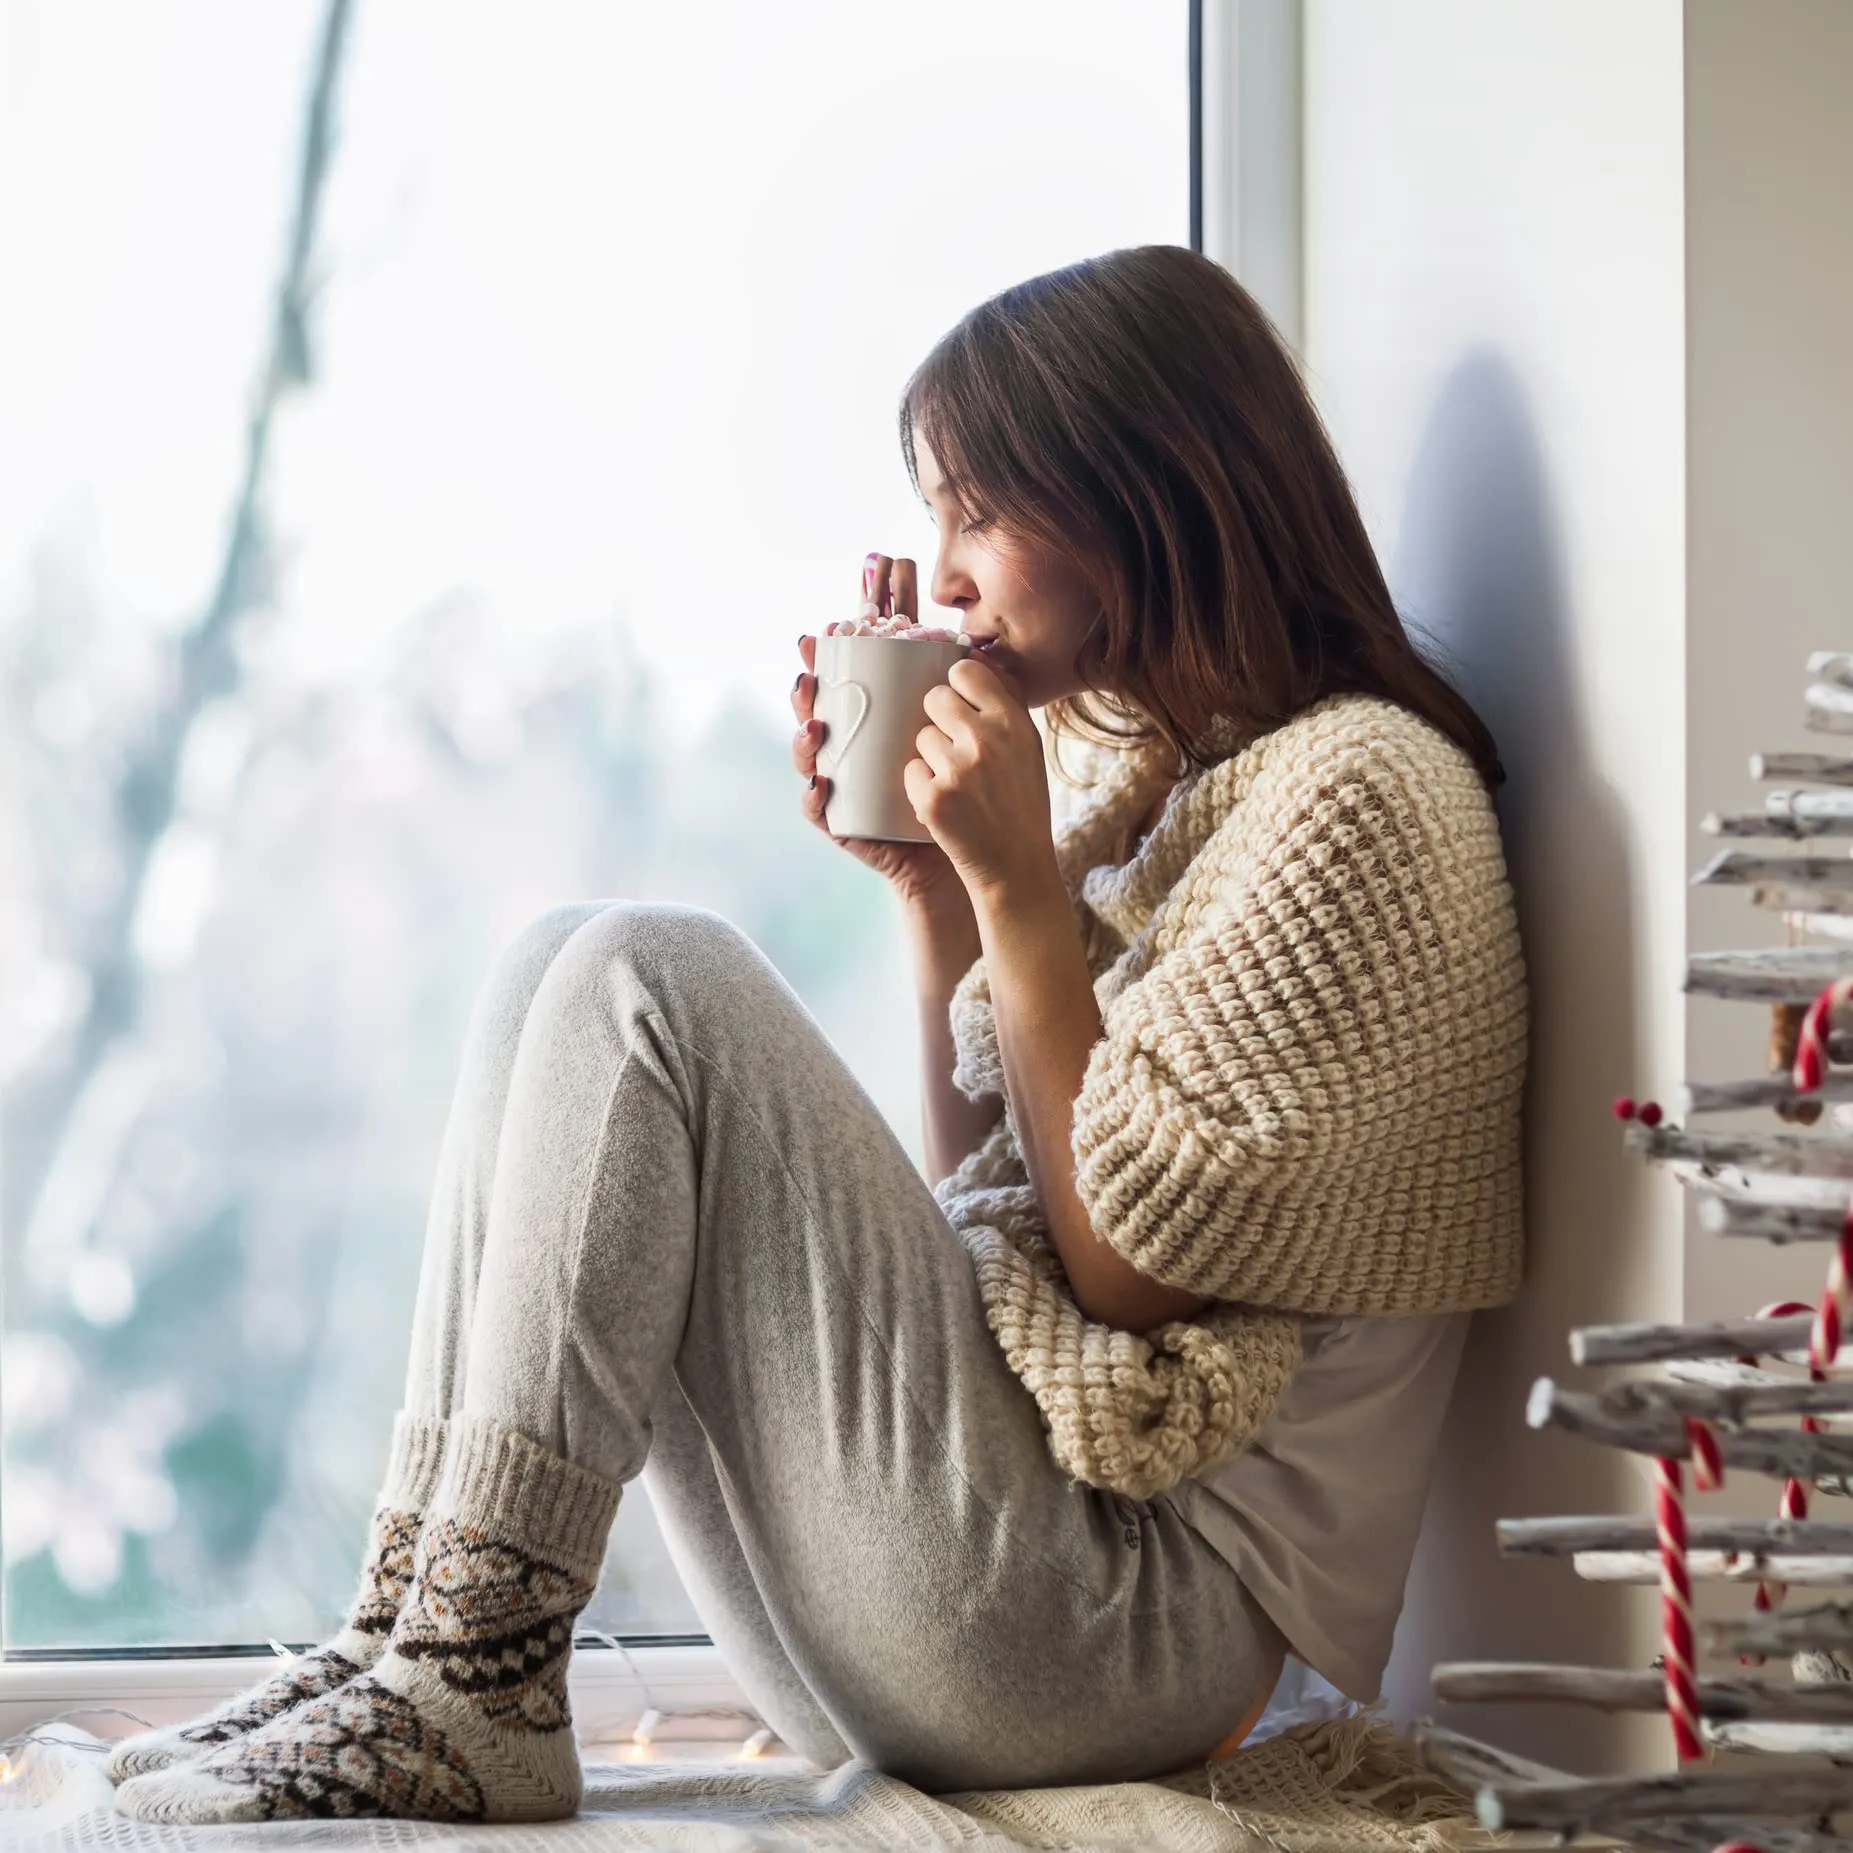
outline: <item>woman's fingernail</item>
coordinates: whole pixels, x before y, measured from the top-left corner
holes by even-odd
[[[817,787],[818,781],[818,775],[814,773],[810,777],[808,781],[808,788],[813,790]]]
[[[800,671],[794,679],[791,692],[796,693],[801,686],[804,678],[804,672]]]

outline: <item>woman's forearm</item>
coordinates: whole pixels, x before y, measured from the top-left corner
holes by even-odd
[[[1200,1311],[1206,1300],[1153,1280],[1132,1267],[1094,1230],[1076,1186],[1072,1141],[1073,1110],[1085,1077],[1090,1054],[1103,1028],[1077,925],[1060,882],[982,902],[976,911],[995,1013],[999,1049],[1019,1143],[1029,1175],[1077,1304],[1088,1317],[1138,1333]]]
[[[962,889],[943,903],[909,903],[906,922],[915,970],[921,1041],[925,1176],[935,1186],[981,1143],[1003,1115],[1001,1095],[971,1101],[952,1083],[955,1055],[949,1020],[949,1004],[956,985],[979,956],[981,945],[976,919]]]

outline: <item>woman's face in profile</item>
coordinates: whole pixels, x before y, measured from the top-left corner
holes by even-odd
[[[929,587],[933,602],[960,611],[964,630],[985,645],[984,655],[1009,676],[1027,706],[1037,708],[1083,689],[1073,664],[1094,617],[1093,596],[1076,562],[1012,534],[998,523],[976,521],[952,496],[928,444],[916,434],[915,455],[920,489],[939,532],[939,550]]]

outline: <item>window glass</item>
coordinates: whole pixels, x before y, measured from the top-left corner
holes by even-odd
[[[319,2],[11,0],[0,13],[0,1259],[4,1262],[3,1642],[11,1649],[314,1640],[349,1597],[402,1370],[428,1190],[470,1004],[497,950],[534,913],[596,894],[690,901],[731,915],[786,973],[911,1146],[917,1142],[910,988],[885,889],[801,823],[787,760],[795,637],[852,608],[863,553],[931,551],[894,444],[895,396],[910,367],[965,308],[1017,278],[1116,245],[1187,237],[1186,5],[1136,0],[938,0],[931,8],[804,0],[664,6],[361,0],[327,81],[335,135],[307,185],[301,143],[328,18]],[[627,1498],[593,1625],[633,1635],[698,1628],[642,1497]],[[292,224],[307,198],[319,212],[289,390],[264,393]],[[249,544],[226,566],[242,502]],[[253,408],[270,407],[254,470]]]

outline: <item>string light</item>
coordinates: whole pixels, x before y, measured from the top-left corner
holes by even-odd
[[[644,1709],[623,1746],[622,1755],[629,1762],[654,1762],[658,1753],[658,1737],[666,1722],[672,1725],[698,1720],[741,1720],[753,1727],[737,1754],[743,1760],[755,1760],[765,1755],[768,1747],[777,1741],[774,1732],[760,1727],[758,1718],[736,1706],[707,1706],[685,1707],[659,1706],[650,1687],[647,1675],[621,1639],[604,1631],[582,1626],[576,1635],[597,1642],[618,1654],[641,1688]]]
[[[652,1759],[654,1752],[655,1732],[662,1722],[662,1713],[652,1706],[641,1715],[633,1729],[629,1757],[633,1761],[647,1761]]]
[[[39,1721],[35,1728],[0,1741],[0,1785],[10,1784],[25,1772],[26,1762],[23,1752],[27,1746],[42,1745],[68,1751],[102,1753],[113,1749],[108,1742],[84,1742],[64,1736],[44,1734],[45,1727],[82,1718],[109,1716],[124,1718],[145,1729],[151,1727],[151,1720],[124,1708],[103,1706],[73,1708]]]

